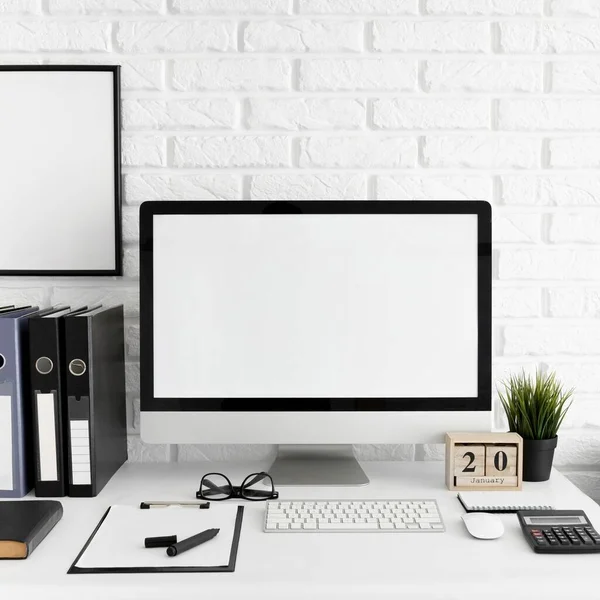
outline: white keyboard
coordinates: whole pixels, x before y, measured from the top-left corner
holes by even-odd
[[[268,501],[265,513],[264,532],[287,532],[444,532],[444,525],[436,501],[415,499],[403,500],[366,500],[294,500],[288,501],[276,500]]]

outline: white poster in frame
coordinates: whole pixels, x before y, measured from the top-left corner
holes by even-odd
[[[121,209],[120,66],[86,66],[20,66],[0,66],[0,275],[122,275]]]

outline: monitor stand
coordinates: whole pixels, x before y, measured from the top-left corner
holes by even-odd
[[[273,479],[276,488],[280,486],[358,486],[368,484],[370,481],[354,456],[352,445],[280,445],[277,457],[268,472]]]

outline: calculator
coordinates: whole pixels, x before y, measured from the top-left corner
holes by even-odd
[[[580,510],[525,510],[517,512],[518,519],[526,539],[535,552],[551,554],[564,553],[587,553],[600,552],[600,536],[592,525],[584,512]]]

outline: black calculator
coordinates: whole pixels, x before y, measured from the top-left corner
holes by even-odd
[[[562,553],[587,553],[600,552],[600,536],[592,525],[584,512],[580,510],[525,510],[516,512],[526,539],[535,552],[551,554]]]

